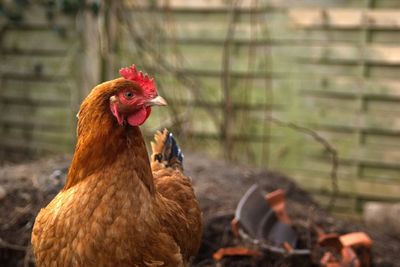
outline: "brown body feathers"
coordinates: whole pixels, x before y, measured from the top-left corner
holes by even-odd
[[[41,267],[66,266],[98,267],[115,266],[186,266],[190,257],[196,253],[201,240],[201,215],[190,180],[185,176],[180,168],[172,168],[161,162],[149,160],[142,135],[139,127],[119,126],[109,110],[109,98],[122,87],[131,86],[133,82],[121,78],[98,85],[82,104],[78,120],[78,138],[75,152],[65,187],[37,216],[32,235],[32,243],[37,266]],[[167,131],[156,134],[155,153],[162,149]]]

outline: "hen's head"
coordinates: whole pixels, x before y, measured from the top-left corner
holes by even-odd
[[[155,105],[167,105],[166,101],[158,94],[153,79],[150,79],[148,75],[137,71],[135,66],[133,65],[130,67],[122,68],[119,72],[123,78],[116,88],[109,100],[110,104],[110,109],[117,121],[119,125],[123,125],[125,122],[132,126],[138,126],[143,124],[151,113],[151,107]]]

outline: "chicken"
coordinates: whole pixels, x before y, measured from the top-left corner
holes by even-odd
[[[182,163],[183,156],[173,136],[166,130],[157,133],[153,145],[153,153],[150,161],[139,126],[143,124],[150,114],[152,105],[166,105],[165,100],[157,94],[154,81],[131,66],[120,70],[121,78],[105,82],[95,87],[83,102],[78,114],[77,143],[65,186],[45,208],[41,209],[35,221],[32,233],[32,245],[37,267],[72,266],[92,267],[123,266],[187,266],[191,258],[199,248],[202,231],[200,210],[189,178],[184,175]]]

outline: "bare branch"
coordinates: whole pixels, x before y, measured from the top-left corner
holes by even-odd
[[[334,208],[337,196],[339,192],[337,173],[339,165],[338,153],[336,149],[324,138],[316,132],[310,129],[303,126],[300,126],[291,122],[285,122],[274,117],[270,116],[266,119],[280,126],[286,127],[305,134],[310,136],[316,141],[322,145],[329,154],[330,152],[332,166],[330,174],[331,181],[332,191],[331,197],[328,206],[328,210],[332,210]]]
[[[226,35],[223,46],[222,59],[222,67],[221,86],[223,93],[224,98],[223,115],[223,122],[221,125],[221,136],[223,140],[224,146],[225,158],[232,160],[232,156],[233,142],[231,134],[231,124],[233,116],[232,115],[233,111],[232,104],[231,91],[233,88],[230,75],[231,60],[231,49],[236,27],[236,23],[238,14],[237,11],[237,6],[240,4],[241,0],[237,0],[231,3],[230,10],[230,20],[228,25],[228,29]]]
[[[13,244],[7,242],[0,238],[0,247],[18,251],[24,251],[24,252],[26,251],[26,247],[24,246]]]

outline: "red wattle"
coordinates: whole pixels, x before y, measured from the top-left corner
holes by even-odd
[[[110,104],[110,108],[113,114],[117,120],[118,124],[121,125],[123,124],[123,117],[119,114],[117,105],[115,103],[111,103],[113,104]]]
[[[151,108],[149,107],[144,107],[142,108],[133,114],[129,115],[127,119],[127,122],[132,126],[139,126],[143,124],[149,116],[151,112]]]

